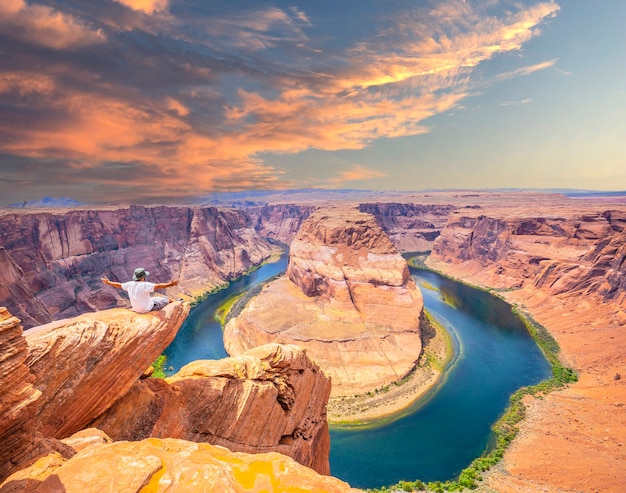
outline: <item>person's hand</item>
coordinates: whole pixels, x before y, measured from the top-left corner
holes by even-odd
[[[180,280],[171,280],[169,284],[171,285],[169,286],[174,286],[178,285],[179,281]]]
[[[103,276],[102,275],[101,280],[103,283],[108,284],[109,280],[106,276]]]

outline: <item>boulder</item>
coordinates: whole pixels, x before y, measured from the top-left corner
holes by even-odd
[[[329,458],[330,440],[326,416],[326,407],[330,391],[330,380],[300,347],[274,344],[269,344],[251,350],[240,356],[213,361],[196,361],[187,365],[174,375],[164,380],[147,379],[136,382],[129,392],[90,425],[101,429],[116,440],[139,440],[150,437],[169,437],[221,445],[231,450],[252,453],[274,451],[287,455],[322,474],[329,474]]]

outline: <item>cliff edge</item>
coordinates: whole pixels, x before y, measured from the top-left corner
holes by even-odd
[[[254,453],[280,452],[323,474],[328,474],[330,441],[326,419],[326,408],[331,382],[301,348],[274,344],[255,349],[242,356],[223,360],[194,362],[166,380],[145,378],[146,369],[172,341],[189,310],[189,303],[176,302],[157,312],[138,314],[126,309],[113,309],[46,324],[23,333],[20,321],[4,308],[0,309],[0,341],[4,350],[0,360],[2,395],[0,399],[0,481],[13,474],[0,488],[3,493],[11,491],[49,491],[62,487],[77,492],[82,470],[99,471],[102,481],[121,482],[119,491],[131,491],[116,473],[133,463],[144,463],[147,448],[154,454],[169,452],[137,475],[145,474],[158,484],[159,470],[170,468],[182,491],[194,491],[184,479],[176,478],[180,471],[195,471],[197,466],[188,457],[197,453],[209,462],[218,463],[218,469],[236,470],[242,463],[258,464],[277,484],[285,480],[283,472],[301,469],[275,454],[257,460],[233,452],[239,451]],[[107,431],[106,439],[84,439],[101,443],[103,449],[80,455],[84,440],[74,437],[95,426]],[[298,472],[303,481],[325,483],[312,473]],[[350,491],[346,484],[335,480],[336,491]],[[93,485],[83,485],[83,492],[100,491]],[[231,479],[222,478],[224,490],[228,490]],[[234,453],[218,447],[209,447],[208,443],[226,446]],[[102,453],[107,467],[89,461],[101,461]]]

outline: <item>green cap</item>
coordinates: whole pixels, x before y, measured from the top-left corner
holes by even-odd
[[[134,270],[133,280],[135,280],[135,281],[145,277],[150,273],[143,268],[138,268]]]

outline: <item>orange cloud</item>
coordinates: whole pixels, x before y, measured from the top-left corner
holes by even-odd
[[[456,107],[472,92],[471,69],[498,53],[519,49],[525,41],[536,35],[539,23],[558,12],[558,5],[550,1],[502,19],[486,18],[465,2],[455,1],[439,5],[432,12],[407,15],[374,40],[357,45],[344,57],[333,60],[336,66],[295,81],[288,75],[272,79],[271,96],[261,90],[238,90],[236,98],[222,108],[211,108],[212,125],[202,121],[204,106],[224,99],[210,83],[217,75],[212,68],[183,65],[185,73],[196,82],[179,94],[172,93],[159,99],[133,91],[121,91],[95,79],[80,89],[63,85],[63,70],[42,74],[27,71],[3,73],[0,78],[0,95],[21,94],[37,100],[41,110],[55,115],[54,124],[39,123],[18,129],[13,123],[0,122],[0,150],[21,156],[71,159],[75,169],[96,169],[109,162],[155,170],[143,179],[154,187],[165,182],[170,193],[182,196],[229,188],[269,188],[281,186],[281,173],[263,163],[258,156],[264,153],[295,153],[312,148],[325,150],[362,149],[376,139],[409,136],[426,132],[425,119]],[[27,37],[53,47],[64,48],[105,39],[70,16],[62,15],[47,7],[30,7],[21,0],[6,0],[0,7],[0,26],[33,26]],[[294,10],[289,15],[273,8],[254,16],[244,16],[228,23],[233,36],[253,50],[274,42],[266,31],[278,25],[288,28],[289,39],[306,39],[296,24],[309,22],[304,13]],[[384,177],[384,173],[356,165],[329,181],[333,184]],[[166,8],[168,2],[117,0],[132,8],[146,12]],[[554,60],[508,73],[508,77],[528,74],[555,64]],[[101,178],[105,182],[119,184],[121,179],[112,174]],[[52,31],[59,35],[55,46],[51,38]]]
[[[119,3],[134,10],[141,11],[147,14],[166,11],[169,5],[169,0],[113,0]]]
[[[74,16],[62,13],[47,6],[39,5],[29,5],[23,0],[3,0],[0,4],[0,32],[4,31],[27,42],[59,50],[102,43],[106,38],[101,31],[91,29]]]
[[[387,174],[379,171],[366,168],[360,165],[355,164],[348,170],[343,171],[337,176],[328,180],[328,183],[335,185],[344,183],[350,181],[360,181],[386,177]]]

